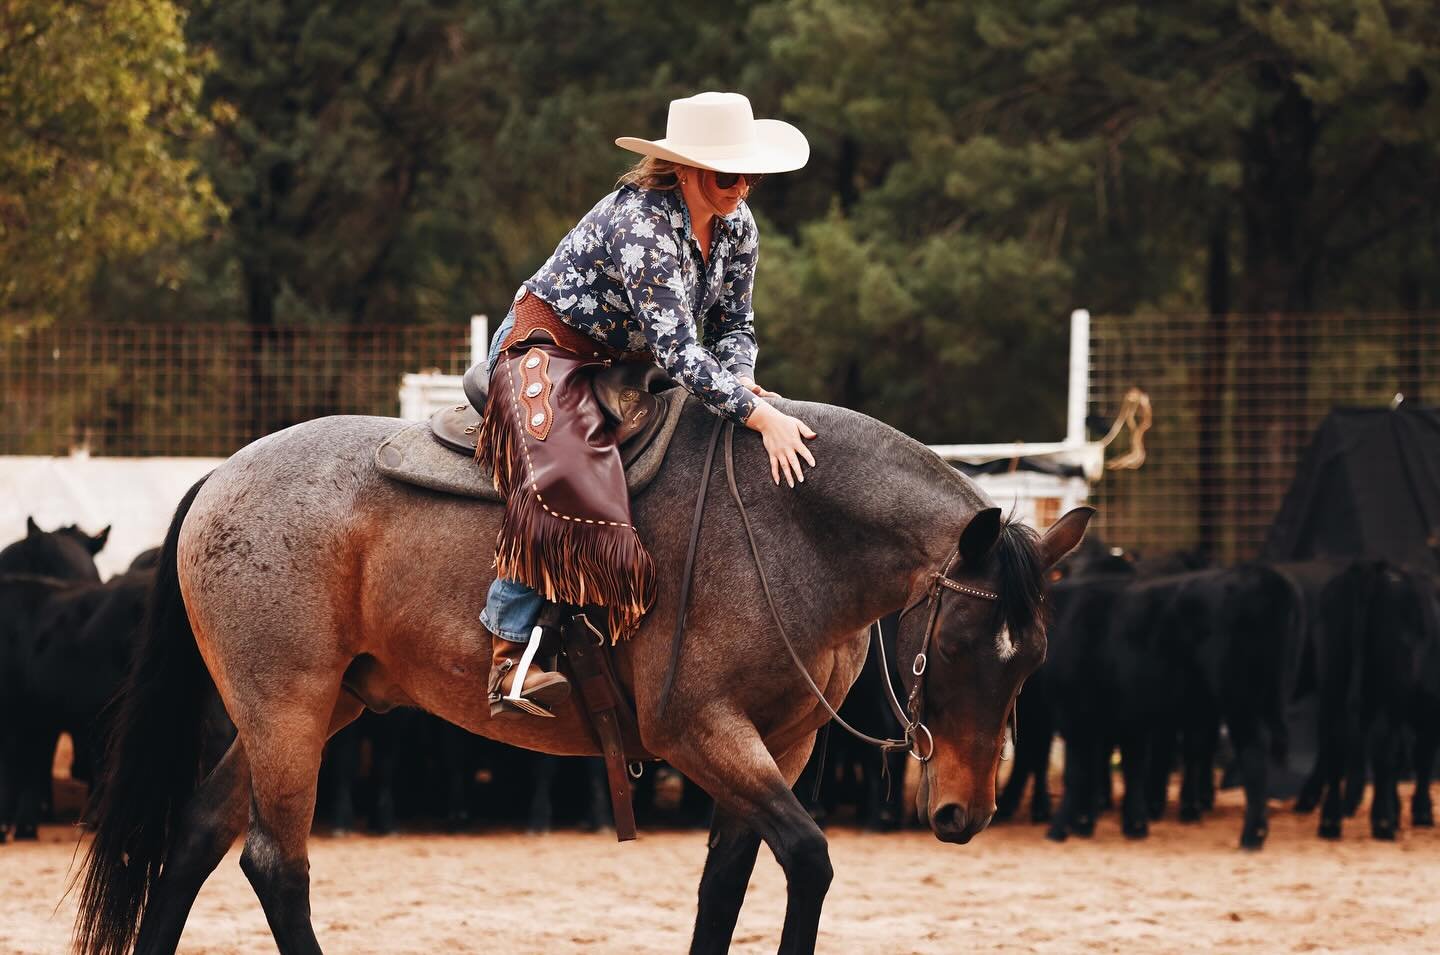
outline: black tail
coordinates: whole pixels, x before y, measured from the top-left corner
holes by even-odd
[[[150,890],[157,880],[182,812],[200,777],[204,704],[214,686],[198,651],[180,591],[177,569],[177,543],[181,527],[206,477],[199,480],[182,499],[168,531],[146,613],[143,636],[121,694],[94,806],[95,835],[76,880],[81,888],[73,945],[83,955],[123,955],[131,949]]]

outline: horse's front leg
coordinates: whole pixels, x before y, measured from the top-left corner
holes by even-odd
[[[668,755],[671,763],[710,792],[717,803],[702,880],[691,954],[727,952],[761,840],[770,846],[787,879],[787,906],[779,953],[813,953],[823,901],[833,876],[825,836],[790,788],[804,767],[814,743],[814,733],[777,758],[770,756],[753,727],[748,726],[710,737],[704,746]]]

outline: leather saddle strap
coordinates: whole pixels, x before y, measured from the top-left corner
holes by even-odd
[[[565,652],[600,745],[605,762],[617,838],[621,842],[636,839],[636,832],[632,794],[618,716],[618,704],[600,658],[603,648],[595,630],[590,626],[582,614],[577,612],[566,623],[564,630]]]
[[[717,416],[713,425],[704,466],[702,472],[692,522],[692,527],[682,579],[675,626],[672,638],[670,658],[656,713],[663,719],[674,687],[685,634],[685,620],[695,561],[712,467],[724,419]]]

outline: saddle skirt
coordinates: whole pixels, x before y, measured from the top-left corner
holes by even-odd
[[[480,415],[473,406],[457,405],[439,411],[428,421],[410,424],[384,439],[375,449],[374,458],[378,470],[389,479],[431,490],[502,504],[504,498],[495,490],[492,472],[473,459]],[[616,428],[623,439],[620,446],[628,491],[632,497],[646,487],[658,474],[677,425],[691,396],[678,386],[652,395],[610,376],[596,382],[596,391],[608,413],[620,421]],[[473,402],[479,398],[483,407],[484,390],[472,391],[471,376],[467,375],[466,392]]]

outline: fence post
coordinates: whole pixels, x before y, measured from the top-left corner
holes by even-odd
[[[1078,445],[1086,441],[1086,420],[1089,388],[1090,314],[1087,309],[1074,309],[1071,314],[1068,414],[1067,429],[1065,440],[1067,444]]]
[[[489,333],[487,316],[482,314],[470,316],[470,334],[471,348],[470,361],[472,365],[486,361],[488,355]]]

